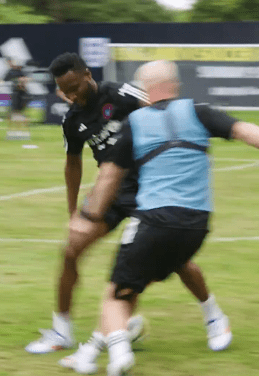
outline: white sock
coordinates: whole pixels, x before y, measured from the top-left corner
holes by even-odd
[[[129,352],[132,352],[130,341],[128,337],[127,332],[126,330],[119,330],[109,334],[107,338],[109,356],[110,360],[110,364],[111,363],[115,361],[120,357]]]
[[[223,313],[217,304],[215,299],[214,295],[209,295],[209,297],[207,300],[207,301],[200,303],[201,309],[204,317],[204,321],[206,324],[213,320],[217,319],[223,315]]]
[[[99,353],[105,349],[107,345],[106,338],[101,332],[94,331],[91,337],[87,343],[88,344],[93,347],[97,349],[99,352]]]
[[[83,345],[83,349],[85,350],[85,356],[88,362],[93,363],[94,363],[100,354],[104,349],[106,346],[106,338],[102,333],[94,331],[91,337],[86,344]]]
[[[64,317],[62,314],[53,312],[53,329],[59,334],[64,337],[69,338],[71,339],[73,334],[72,333],[72,323],[68,315],[68,318]]]

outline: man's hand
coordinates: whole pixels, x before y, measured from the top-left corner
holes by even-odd
[[[234,124],[232,128],[232,137],[235,139],[241,140],[249,145],[259,148],[259,126],[255,125],[255,124],[239,121],[235,123]]]

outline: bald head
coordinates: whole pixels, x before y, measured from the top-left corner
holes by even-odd
[[[178,74],[178,70],[177,66],[174,62],[162,60],[154,61],[144,64],[137,69],[134,76],[134,82],[140,87],[147,91],[150,97],[151,102],[174,97],[178,96],[179,83]]]

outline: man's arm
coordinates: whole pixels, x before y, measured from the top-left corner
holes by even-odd
[[[112,162],[106,162],[101,165],[96,183],[90,194],[88,195],[87,200],[87,204],[83,207],[81,212],[82,216],[88,219],[95,221],[102,221],[106,212],[116,197],[116,196],[127,170],[126,170]]]
[[[115,198],[123,179],[127,173],[129,168],[134,166],[132,135],[130,125],[128,120],[125,120],[122,125],[121,131],[116,136],[116,141],[110,152],[106,158],[106,162],[101,164],[98,177],[94,187],[90,195],[88,195],[88,203],[82,209],[81,215],[86,218],[98,221],[102,220],[104,215]]]
[[[77,208],[77,200],[80,187],[81,180],[82,174],[82,153],[78,155],[67,154],[67,156],[65,168],[65,178],[67,189],[68,211],[69,209],[70,216],[74,213]]]
[[[259,148],[259,128],[257,125],[240,121],[238,121],[233,124],[232,129],[232,138],[243,141],[249,145]]]

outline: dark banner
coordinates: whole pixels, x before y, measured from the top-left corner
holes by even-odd
[[[178,67],[181,84],[181,96],[194,98],[196,102],[206,102],[211,104],[216,107],[223,107],[226,109],[255,110],[259,110],[259,64],[257,59],[259,52],[258,46],[252,47],[248,47],[244,46],[236,47],[231,46],[227,47],[206,47],[200,46],[192,47],[189,45],[179,47],[175,45],[160,46],[130,45],[126,44],[112,47],[115,58],[104,69],[104,78],[106,81],[109,77],[120,82],[131,81],[137,68],[143,63],[161,58],[175,61]],[[189,60],[181,60],[185,58],[189,58]]]
[[[47,67],[56,56],[67,51],[74,52],[78,52],[80,38],[92,37],[109,38],[112,43],[154,43],[159,44],[163,43],[192,44],[259,44],[258,22],[231,22],[229,23],[114,23],[87,23],[55,24],[21,25],[17,24],[13,25],[0,25],[0,45],[3,45],[9,38],[23,38],[24,41],[33,58],[39,62],[40,66]]]
[[[192,97],[199,102],[208,102],[217,107],[222,107],[240,109],[259,109],[259,63],[249,63],[245,62],[241,63],[219,62],[178,62],[181,78],[183,83],[182,90],[182,95]]]

